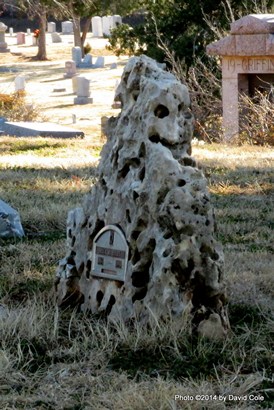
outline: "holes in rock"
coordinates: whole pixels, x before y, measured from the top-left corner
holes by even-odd
[[[73,247],[75,243],[76,239],[74,235],[72,238],[71,245]]]
[[[176,276],[176,278],[181,285],[184,285],[185,283],[189,278],[193,269],[194,269],[195,265],[193,259],[189,259],[187,262],[187,266],[186,267],[182,267],[181,263],[184,262],[177,259],[175,259],[172,261],[171,270]]]
[[[164,239],[169,239],[173,236],[172,232],[167,232],[163,235]]]
[[[136,230],[134,230],[131,235],[131,238],[136,241],[138,238],[141,232],[142,231]]]
[[[90,259],[88,259],[86,266],[86,277],[88,278],[90,277],[90,273],[92,264]]]
[[[150,136],[149,135],[149,140],[153,143],[159,143],[161,140],[159,134],[155,134]]]
[[[82,274],[84,270],[84,266],[85,266],[83,261],[80,265],[78,270],[79,274]]]
[[[138,158],[133,158],[129,160],[118,173],[118,177],[120,177],[125,178],[128,173],[130,170],[130,166],[137,167],[140,165],[140,159]]]
[[[180,103],[178,106],[178,112],[180,112],[184,107],[184,103]]]
[[[139,94],[139,90],[138,92],[136,91],[132,93],[132,94],[134,101],[137,101]]]
[[[185,184],[186,186],[186,181],[184,179],[180,179],[179,181],[178,179],[177,185],[180,187],[184,186]]]
[[[91,250],[93,245],[93,240],[97,233],[103,228],[104,228],[105,224],[103,221],[99,220],[97,220],[95,226],[95,227],[92,234],[90,234],[88,244],[88,250]]]
[[[118,172],[118,177],[121,178],[125,178],[128,173],[130,169],[128,164],[125,164],[123,168]]]
[[[139,178],[142,182],[144,180],[145,176],[145,167],[143,167],[140,172],[139,174]]]
[[[132,223],[131,222],[130,212],[128,208],[126,211],[126,218],[128,223]]]
[[[114,304],[115,304],[116,300],[114,296],[115,295],[111,295],[107,306],[106,309],[106,315],[109,315],[111,311]]]
[[[147,293],[147,287],[144,287],[144,288],[137,292],[133,295],[132,300],[133,304],[136,300],[143,300]]]
[[[146,147],[144,142],[142,142],[139,150],[139,158],[142,158],[146,156]]]
[[[158,194],[157,200],[156,204],[157,202],[157,205],[161,205],[164,201],[165,198],[169,191],[168,189],[161,189]]]
[[[99,307],[103,299],[104,295],[104,293],[100,290],[99,290],[96,295],[96,300],[98,304],[98,308]]]
[[[161,104],[160,104],[155,108],[154,113],[154,115],[159,118],[161,119],[167,117],[169,114],[169,109],[165,106]]]
[[[190,119],[192,118],[192,115],[190,111],[185,111],[183,114],[185,119],[189,120]]]
[[[170,249],[166,249],[163,253],[163,257],[168,257],[170,254],[171,250]]]
[[[191,209],[192,209],[194,214],[198,214],[199,209],[198,208],[197,206],[193,205],[192,204]]]
[[[110,195],[112,195],[114,191],[113,190],[112,188],[110,191]]]
[[[205,223],[206,226],[209,226],[210,224],[210,220],[207,219]]]
[[[135,191],[133,191],[133,200],[135,201],[139,198],[139,194]]]
[[[106,186],[106,182],[104,178],[102,178],[101,183],[103,186]]]
[[[72,231],[70,228],[68,231],[68,238],[72,238]]]
[[[181,159],[180,162],[181,164],[182,162],[182,165],[195,167],[196,165],[195,161],[190,157],[185,157]]]
[[[187,225],[183,227],[181,231],[181,233],[186,235],[188,236],[192,236],[194,233],[194,227],[191,225]]]
[[[76,256],[74,255],[70,255],[67,260],[67,264],[75,266],[73,265],[75,265],[75,261],[73,256]]]
[[[139,288],[143,287],[148,284],[149,280],[149,264],[147,264],[145,268],[144,266],[144,270],[140,271],[133,272],[131,277],[133,286]]]
[[[137,248],[136,248],[133,253],[132,257],[132,261],[131,259],[133,265],[134,265],[138,262],[139,262],[141,258],[141,254],[139,252]]]

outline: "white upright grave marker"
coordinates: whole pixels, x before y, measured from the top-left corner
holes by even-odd
[[[70,21],[65,21],[61,23],[62,30],[62,34],[72,34],[73,32],[73,23]]]
[[[128,258],[128,245],[123,233],[116,225],[108,225],[101,230],[94,238],[92,254],[92,268],[91,273],[93,276],[115,280],[124,282]]]
[[[73,47],[72,50],[72,59],[75,63],[77,68],[78,67],[79,67],[82,61],[82,52],[81,47],[80,47],[76,46],[78,47]]]
[[[110,35],[111,21],[111,16],[103,16],[102,19],[102,27],[103,35],[107,35],[108,36]]]
[[[14,82],[15,88],[15,92],[22,91],[26,90],[25,89],[25,76],[21,75],[19,75],[15,78]]]
[[[90,96],[90,88],[89,90],[90,84],[90,80],[89,80],[84,77],[78,77],[77,80],[77,89],[76,94],[77,92],[77,97],[74,98],[74,104],[81,104],[79,105],[91,103],[93,102],[93,100]]]
[[[48,33],[52,33],[56,32],[56,23],[54,22],[48,22],[47,25],[47,29]]]
[[[92,16],[92,29],[93,37],[103,37],[103,33],[102,18],[98,16],[94,16],[93,18]]]

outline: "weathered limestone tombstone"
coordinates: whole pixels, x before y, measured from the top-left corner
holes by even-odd
[[[62,34],[73,34],[73,23],[70,21],[65,21],[61,23]]]
[[[52,32],[51,35],[52,43],[61,43],[62,41],[62,39],[59,33],[55,32]]]
[[[4,23],[0,22],[0,52],[7,52],[11,51],[7,48],[7,43],[5,41],[5,31],[7,30],[7,26]]]
[[[56,32],[56,23],[54,22],[48,22],[47,25],[47,31],[48,33],[52,33]]]
[[[15,92],[21,91],[25,91],[26,81],[26,77],[23,75],[18,75],[17,77],[16,75],[14,82],[15,88]]]
[[[98,16],[94,16],[93,18],[92,16],[92,29],[93,37],[103,37],[103,33],[102,18]]]
[[[77,97],[74,98],[74,104],[78,105],[87,104],[93,103],[93,98],[90,97],[90,80],[89,80],[84,77],[82,77],[78,76],[77,78],[76,87],[77,85],[77,89],[76,91]]]
[[[64,74],[64,78],[71,78],[77,75],[76,65],[75,61],[70,60],[65,62],[65,67],[66,73]]]
[[[25,33],[23,32],[18,32],[16,35],[17,41],[17,45],[20,45],[25,44]]]
[[[270,88],[270,84],[274,82],[274,14],[250,14],[236,21],[231,24],[231,34],[224,38],[207,46],[207,54],[220,55],[222,59],[222,89],[223,111],[223,125],[225,137],[228,141],[238,134],[240,130],[238,101],[240,94],[246,94],[252,97],[256,89],[262,90]]]
[[[179,318],[188,311],[193,315],[193,325],[198,332],[209,324],[214,323],[212,334],[224,335],[229,325],[224,302],[223,277],[223,255],[221,247],[214,238],[215,224],[205,177],[191,156],[191,140],[193,129],[193,118],[189,109],[190,101],[187,88],[176,80],[172,74],[165,71],[153,60],[145,56],[131,58],[124,70],[120,84],[117,89],[116,98],[121,100],[122,108],[120,115],[109,119],[106,129],[107,141],[102,150],[97,179],[82,207],[69,212],[67,226],[67,255],[59,263],[56,285],[59,306],[80,305],[82,311],[90,311],[95,314],[104,312],[110,319],[126,321],[134,319],[146,322],[152,311],[155,318],[171,316]]]
[[[82,52],[81,47],[77,46],[76,47],[72,47],[72,59],[75,63],[77,68],[78,67],[79,67],[82,61]]]

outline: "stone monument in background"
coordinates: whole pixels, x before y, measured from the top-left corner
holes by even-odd
[[[239,110],[238,103],[240,94],[246,94],[252,97],[256,90],[269,90],[274,81],[274,14],[250,14],[236,21],[231,24],[231,34],[224,38],[207,46],[207,53],[221,56],[222,62],[222,89],[223,111],[223,127],[226,140],[230,140],[239,133],[240,129],[239,118]]]
[[[178,319],[187,312],[191,314],[194,328],[200,333],[205,329],[213,335],[223,336],[229,327],[226,311],[223,284],[223,251],[214,238],[215,227],[214,216],[205,177],[191,156],[191,141],[193,129],[193,118],[189,107],[190,101],[187,88],[153,60],[145,56],[131,58],[124,70],[115,99],[121,102],[122,110],[118,116],[110,119],[106,127],[107,142],[102,150],[97,179],[81,208],[74,209],[69,213],[67,225],[67,254],[59,263],[56,285],[59,306],[79,305],[82,311],[90,311],[95,314],[106,314],[110,319],[147,321],[151,313],[157,318],[173,316]]]

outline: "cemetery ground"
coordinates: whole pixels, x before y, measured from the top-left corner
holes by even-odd
[[[100,116],[116,114],[110,107],[113,94],[113,81],[109,79],[109,94],[102,97],[102,103],[77,108],[76,117],[80,120],[74,125],[86,132],[86,139],[66,139],[1,137],[0,154],[0,197],[19,211],[26,236],[23,240],[0,242],[0,302],[10,310],[0,311],[0,409],[122,409],[231,409],[274,408],[274,256],[273,245],[274,161],[273,148],[249,145],[239,146],[220,144],[193,145],[193,154],[206,174],[216,215],[217,238],[223,244],[225,256],[225,275],[231,331],[225,340],[200,339],[190,334],[189,318],[183,318],[178,322],[170,319],[162,323],[151,318],[150,326],[145,328],[137,323],[127,327],[120,323],[110,324],[102,317],[96,318],[73,311],[58,311],[54,298],[54,285],[56,266],[65,253],[66,216],[69,210],[81,205],[83,198],[95,181],[95,171],[104,139],[100,133]],[[42,64],[23,60],[22,64],[34,74],[36,85],[32,89],[32,95],[47,97],[46,87],[51,80],[61,76],[56,67],[50,71],[55,60]],[[47,102],[39,98],[43,113],[67,125],[75,108],[67,102],[72,96],[58,96],[58,102],[50,106],[54,97],[48,93]],[[120,70],[100,70],[100,84],[96,83],[99,90],[106,87],[107,75],[117,76]],[[175,400],[175,395],[181,395],[185,400]]]

